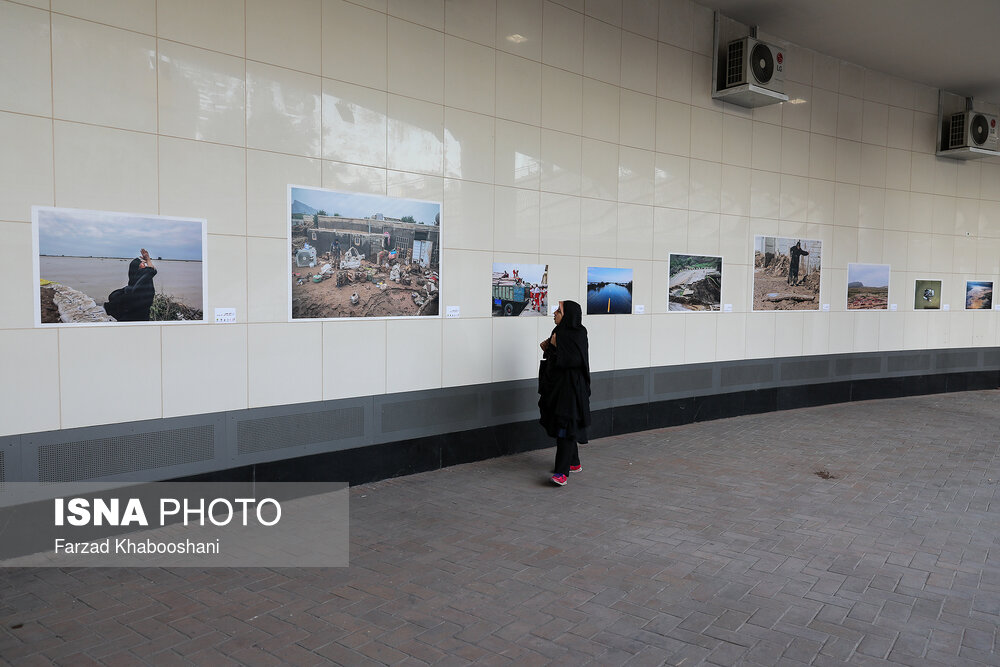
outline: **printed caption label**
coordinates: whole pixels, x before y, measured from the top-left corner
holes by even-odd
[[[236,308],[215,308],[215,323],[236,323]]]

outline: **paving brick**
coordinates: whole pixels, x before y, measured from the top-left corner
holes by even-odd
[[[866,635],[861,641],[856,650],[859,653],[867,656],[884,659],[892,648],[896,638],[887,638],[874,635]]]
[[[352,488],[352,560],[349,568],[268,570],[264,569],[0,570],[0,657],[19,665],[51,662],[125,664],[160,663],[339,664],[570,664],[887,664],[917,665],[1000,664],[995,645],[1000,602],[1000,557],[993,542],[1000,523],[992,504],[996,487],[981,482],[1000,477],[1000,428],[991,427],[999,391],[984,391],[855,403],[721,420],[595,440],[584,449],[588,472],[561,491],[538,484],[526,471],[546,468],[552,452],[541,450]],[[839,476],[823,481],[812,474],[820,464]]]
[[[710,652],[706,658],[707,663],[718,665],[736,665],[742,660],[749,649],[745,646],[724,642]]]

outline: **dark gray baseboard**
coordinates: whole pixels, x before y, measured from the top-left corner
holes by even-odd
[[[221,479],[244,477],[317,478],[356,483],[551,445],[537,424],[536,383],[532,379],[233,411],[0,437],[0,482],[126,481],[143,482],[204,476]],[[730,416],[835,402],[1000,387],[1000,348],[950,349],[883,352],[746,360],[601,372],[593,374],[594,437]]]

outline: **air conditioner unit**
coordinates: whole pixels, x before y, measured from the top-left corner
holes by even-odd
[[[757,86],[781,94],[784,90],[784,53],[777,47],[748,36],[744,38],[731,41],[726,50],[726,58],[725,77],[720,88],[730,88],[746,84]]]
[[[977,111],[965,111],[951,115],[948,135],[947,150],[959,148],[974,148],[995,151],[1000,150],[1000,138],[997,116]]]

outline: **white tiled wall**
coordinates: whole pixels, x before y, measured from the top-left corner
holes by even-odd
[[[65,0],[0,2],[0,400],[0,435],[113,422],[532,377],[548,319],[492,320],[488,306],[490,265],[495,260],[549,263],[552,298],[584,299],[587,265],[622,266],[636,271],[635,303],[645,305],[644,315],[588,317],[594,370],[806,354],[998,344],[1000,314],[963,312],[964,280],[1000,280],[1000,165],[990,161],[961,163],[934,157],[937,91],[789,44],[786,90],[797,103],[746,110],[710,98],[712,12],[687,0],[212,0]],[[208,308],[236,307],[236,325],[34,330],[30,269],[30,206],[47,205],[208,218]],[[461,306],[460,320],[287,322],[285,215],[288,183],[443,201],[443,306]],[[824,240],[823,299],[831,313],[749,313],[753,235],[779,234]],[[723,300],[733,313],[667,313],[665,283],[670,252],[721,254],[724,258]],[[845,312],[844,284],[848,262],[891,263],[890,299],[900,312]],[[912,284],[918,277],[943,279],[949,312],[913,312]]]

